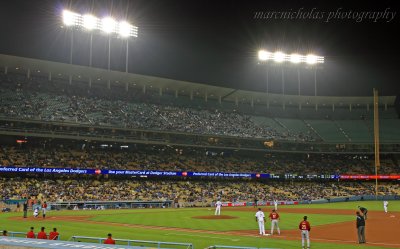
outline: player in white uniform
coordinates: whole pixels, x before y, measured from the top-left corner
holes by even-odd
[[[36,207],[34,210],[33,214],[34,218],[37,218],[39,214],[39,209]]]
[[[261,208],[259,208],[257,213],[255,214],[256,220],[257,223],[258,221],[259,229],[259,234],[262,235],[266,235],[265,232],[265,228],[264,224],[265,222],[265,218],[264,214],[261,210]]]
[[[220,215],[221,210],[222,202],[218,200],[215,205],[216,206],[215,215]]]
[[[388,201],[384,200],[386,201],[383,201],[383,204],[385,213],[389,212],[388,211]]]
[[[278,208],[278,201],[276,200],[274,200],[274,208],[277,212]]]

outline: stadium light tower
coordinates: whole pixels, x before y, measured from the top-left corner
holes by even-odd
[[[303,55],[295,53],[291,54],[287,54],[280,51],[272,52],[265,50],[258,50],[258,60],[264,63],[268,63],[279,65],[294,65],[298,67],[301,65],[305,65],[314,69],[314,87],[315,97],[317,94],[317,86],[316,71],[319,65],[323,64],[325,60],[323,56],[318,56],[313,54]],[[282,66],[282,94],[284,95],[285,88],[284,83],[284,72]],[[300,95],[301,88],[300,85],[300,73],[299,69],[297,70],[298,76],[298,94]],[[267,69],[267,94],[269,90],[268,72]]]
[[[128,68],[129,38],[138,38],[138,27],[135,26],[124,20],[120,21],[116,20],[110,16],[105,17],[101,19],[89,13],[82,15],[78,13],[73,12],[69,10],[64,10],[62,14],[62,19],[64,26],[71,29],[70,63],[72,65],[73,37],[73,29],[89,32],[90,34],[90,52],[89,65],[92,66],[92,48],[93,34],[97,33],[102,34],[108,36],[108,70],[110,70],[111,42],[112,37],[118,38],[126,40],[126,56],[125,71],[128,72]]]

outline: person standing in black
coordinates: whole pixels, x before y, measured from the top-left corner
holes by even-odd
[[[356,214],[357,215],[356,224],[358,238],[358,242],[361,244],[362,243],[366,243],[365,238],[365,221],[364,216],[361,215],[359,211],[357,211]]]
[[[28,200],[26,200],[23,204],[23,218],[27,218],[28,206]]]

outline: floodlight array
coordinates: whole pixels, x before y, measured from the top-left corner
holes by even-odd
[[[90,14],[80,15],[82,14],[75,13],[68,10],[63,10],[63,24],[68,27],[74,27],[89,31],[95,30],[103,32],[106,34],[114,34],[120,37],[126,38],[131,37],[138,37],[138,27],[134,26],[129,23],[125,21],[117,21],[111,17],[105,17],[100,19]]]
[[[258,57],[260,61],[273,61],[277,63],[289,62],[292,63],[296,64],[301,63],[306,63],[311,65],[314,64],[319,64],[324,63],[324,57],[311,54],[306,55],[294,54],[286,54],[280,51],[275,52],[273,53],[268,51],[262,50],[261,49],[258,53]]]

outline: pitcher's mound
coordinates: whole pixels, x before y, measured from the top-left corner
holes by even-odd
[[[200,219],[215,219],[213,220],[219,219],[217,220],[222,219],[235,219],[239,217],[224,215],[211,215],[207,216],[195,216],[191,218]]]

